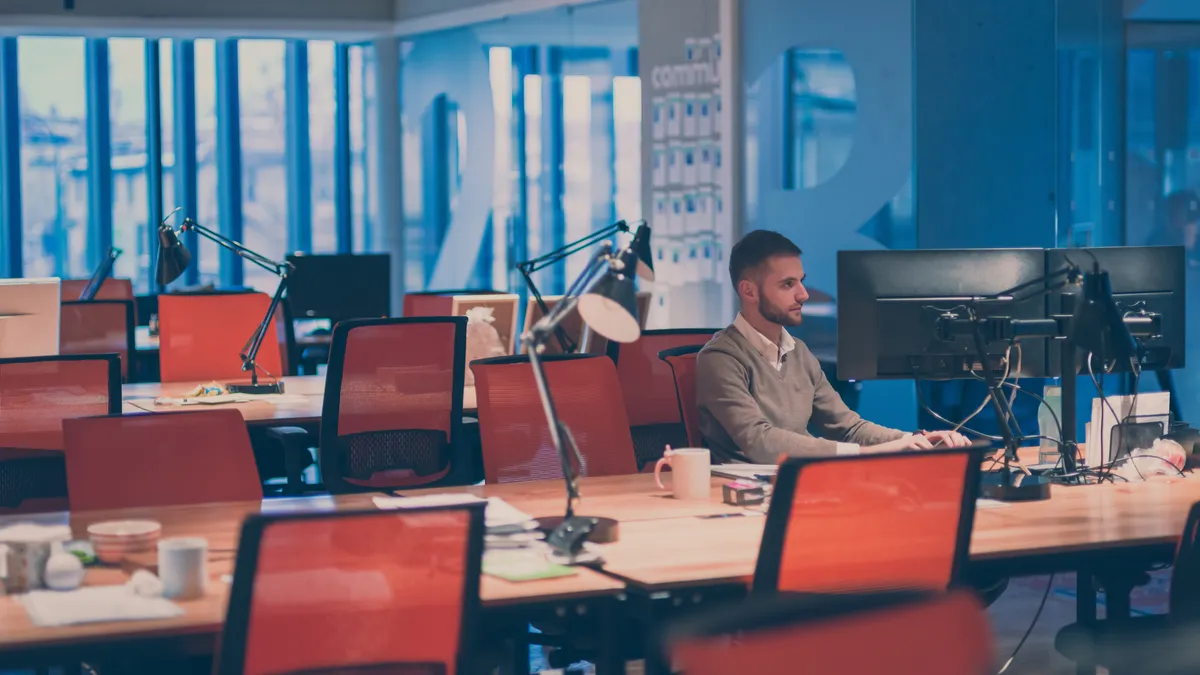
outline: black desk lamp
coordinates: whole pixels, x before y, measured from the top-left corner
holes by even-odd
[[[240,351],[243,371],[249,371],[251,375],[251,384],[230,384],[226,387],[230,393],[251,394],[270,394],[283,393],[283,382],[259,383],[256,362],[256,357],[280,303],[292,267],[291,263],[274,261],[250,250],[241,244],[200,225],[189,218],[185,218],[177,233],[164,219],[158,230],[160,247],[157,263],[156,278],[159,285],[164,286],[178,278],[191,262],[191,254],[179,240],[178,233],[192,231],[279,277],[279,283],[263,320]]]
[[[631,232],[631,226],[623,219],[608,227],[597,231],[547,254],[518,264],[517,268],[541,310],[543,316],[551,314],[532,278],[532,274],[559,262],[572,255],[604,240],[620,232]],[[636,275],[647,281],[654,281],[653,259],[650,244],[650,228],[643,219],[635,223],[637,227],[634,237],[627,250],[633,252],[636,257]],[[577,346],[562,329],[556,327],[554,333],[562,353],[573,353]]]
[[[574,281],[561,301],[521,337],[526,346],[549,427],[552,442],[560,459],[567,492],[565,516],[538,518],[540,528],[549,532],[547,541],[553,548],[574,558],[585,540],[615,541],[617,537],[617,522],[612,519],[576,515],[575,506],[580,496],[572,456],[582,464],[582,457],[568,428],[559,420],[540,357],[548,341],[562,321],[576,307],[584,322],[597,332],[610,340],[625,343],[637,340],[640,334],[633,275],[640,265],[641,256],[634,245],[614,253],[610,242],[604,242],[580,276]]]

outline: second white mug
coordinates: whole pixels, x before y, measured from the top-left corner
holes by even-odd
[[[169,599],[186,600],[202,597],[205,593],[207,578],[207,541],[202,538],[172,538],[159,541],[158,550],[159,576],[163,585],[163,595]]]

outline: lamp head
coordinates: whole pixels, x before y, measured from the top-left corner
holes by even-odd
[[[161,223],[158,231],[159,245],[156,273],[157,284],[164,286],[180,277],[191,262],[191,254],[179,239],[177,234],[167,223]]]
[[[1122,315],[1115,302],[1108,273],[1100,270],[1098,263],[1091,272],[1083,274],[1083,286],[1082,299],[1077,306],[1072,320],[1070,339],[1079,347],[1104,360],[1126,361],[1135,356],[1136,346]]]
[[[638,267],[639,257],[632,247],[623,251],[611,260],[607,271],[578,302],[577,309],[582,319],[595,331],[613,342],[628,343],[636,341],[640,336],[640,326],[636,301],[636,292],[632,272]]]
[[[655,278],[653,266],[653,257],[650,242],[651,228],[644,223],[638,227],[628,248],[636,254],[636,274],[644,280],[653,282]]]

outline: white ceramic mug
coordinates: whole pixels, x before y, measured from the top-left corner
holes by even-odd
[[[206,564],[207,554],[207,541],[202,538],[169,538],[158,541],[158,560],[159,576],[163,585],[163,596],[170,599],[185,600],[200,598],[205,594],[207,578]]]
[[[661,480],[661,471],[666,464],[672,468],[672,491],[675,498],[690,500],[708,500],[710,493],[710,473],[711,463],[709,450],[704,448],[686,448],[672,449],[668,447],[655,467],[655,482],[660,489],[666,489]]]

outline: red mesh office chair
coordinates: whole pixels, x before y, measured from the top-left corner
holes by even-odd
[[[561,464],[550,439],[549,429],[527,355],[477,360],[470,364],[475,376],[484,469],[487,483],[498,483],[562,478]],[[612,360],[596,355],[547,355],[542,358],[547,380],[560,420],[568,426],[584,459],[584,466],[577,469],[585,476],[623,475],[637,473],[637,466],[624,405]]]
[[[164,294],[159,297],[160,345],[160,373],[162,382],[217,381],[221,382],[249,380],[250,374],[241,370],[242,365],[239,354],[266,314],[272,297],[262,293],[218,293],[187,295]],[[268,374],[278,377],[284,374],[275,322],[271,322],[257,357],[261,379]]]
[[[134,305],[131,300],[96,300],[91,302],[63,301],[61,305],[60,338],[60,354],[116,354],[120,357],[121,374],[124,381],[128,382],[132,355],[136,353],[135,334]]]
[[[668,364],[658,356],[661,352],[679,347],[701,346],[708,342],[716,331],[712,329],[643,330],[640,338],[632,343],[609,342],[607,355],[616,363],[617,374],[631,427],[631,432],[639,467],[656,462],[662,455],[665,446],[682,447],[689,444],[681,414],[674,378]]]
[[[153,413],[70,419],[63,421],[68,492],[71,510],[94,510],[236,501],[262,500],[263,492],[244,420],[237,410],[225,409],[191,412]]]
[[[63,421],[68,418],[121,413],[121,388],[120,361],[115,354],[102,355],[42,357],[0,359],[0,513],[25,513],[60,510],[66,507],[67,488],[63,456]]]
[[[217,660],[218,675],[275,675],[308,673],[453,674],[466,672],[464,657],[477,612],[485,514],[481,504],[443,508],[249,516],[242,529],[230,597]]]
[[[1089,625],[1071,624],[1056,634],[1056,650],[1082,667],[1104,666],[1109,673],[1126,673],[1151,674],[1200,672],[1200,656],[1195,647],[1195,634],[1200,621],[1200,502],[1192,505],[1175,555],[1169,592],[1169,614],[1147,614],[1099,620]]]
[[[672,378],[677,407],[685,428],[687,444],[692,447],[704,447],[704,442],[699,423],[699,415],[695,390],[695,377],[697,355],[702,348],[701,345],[679,347],[662,351],[658,356],[669,368]]]
[[[947,593],[898,592],[809,597],[790,595],[754,599],[733,608],[725,608],[674,626],[667,640],[668,652],[682,675],[728,675],[732,673],[754,673],[758,675],[873,675],[881,673],[919,673],[923,675],[982,675],[990,672],[993,651],[988,620],[977,599],[966,590]]]
[[[131,280],[126,278],[110,278],[103,281],[95,296],[94,300],[134,300],[134,294]],[[91,279],[62,279],[60,285],[62,302],[77,301]]]
[[[964,449],[812,459],[790,458],[780,467],[765,527],[753,583],[755,592],[791,591],[832,592],[906,588],[943,589],[959,582],[969,554],[969,542],[979,485],[981,450]]]
[[[463,457],[461,432],[466,330],[466,317],[432,317],[424,318],[367,319],[339,322],[335,328],[324,396],[319,457],[324,483],[331,493],[429,485],[448,477],[457,478],[467,467]]]

